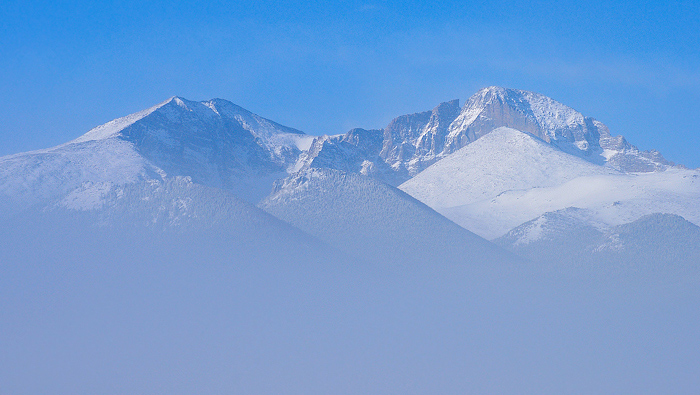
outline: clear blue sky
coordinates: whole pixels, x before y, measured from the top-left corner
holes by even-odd
[[[669,160],[700,168],[700,1],[671,2],[647,1],[613,1],[591,4],[579,1],[496,1],[482,2],[350,1],[316,4],[305,1],[176,1],[158,2],[103,1],[41,2],[24,0],[4,3],[0,9],[0,155],[52,146],[76,137],[99,124],[148,107],[176,94],[197,101],[220,96],[266,117],[312,134],[339,133],[353,127],[380,128],[397,115],[430,109],[440,102],[456,98],[464,100],[481,87],[496,85],[541,92],[607,124],[614,134],[622,134],[642,149],[658,148]]]

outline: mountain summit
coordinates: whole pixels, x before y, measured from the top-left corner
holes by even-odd
[[[528,133],[566,152],[580,157],[593,163],[607,165],[621,171],[642,172],[662,170],[672,165],[656,151],[642,152],[630,144],[621,136],[612,136],[607,126],[591,117],[587,117],[573,109],[546,96],[533,92],[497,87],[489,87],[479,91],[471,97],[456,120],[451,124],[447,138],[447,152],[451,153],[500,127],[508,127]]]
[[[287,175],[287,168],[294,164],[301,152],[307,148],[312,138],[297,130],[283,126],[252,113],[230,102],[220,99],[199,102],[173,97],[149,109],[117,119],[95,128],[75,140],[54,148],[18,154],[0,158],[0,201],[5,200],[21,207],[51,204],[78,190],[85,190],[77,201],[93,202],[113,186],[146,180],[161,180],[165,177],[182,176],[204,186],[224,189],[248,201],[256,202],[270,192],[274,180]]]
[[[252,113],[226,100],[216,99],[200,102],[189,101],[178,97],[174,97],[147,110],[109,122],[90,131],[72,142],[77,143],[115,138],[131,143],[136,151],[154,165],[171,175],[191,176],[195,181],[206,185],[233,190],[237,179],[245,178],[252,173],[257,176],[274,174],[281,175],[295,162],[302,150],[308,148],[309,138],[303,132],[281,125]]]
[[[329,167],[373,176],[396,186],[409,179],[439,160],[501,127],[506,127],[530,134],[560,150],[599,165],[604,165],[621,171],[646,172],[663,170],[673,165],[655,151],[643,152],[627,142],[623,136],[613,136],[604,124],[546,96],[536,93],[492,86],[481,90],[472,96],[460,110],[458,100],[442,103],[430,111],[396,117],[385,129],[365,131],[358,137],[359,128],[338,136],[323,136],[316,139],[300,168]]]

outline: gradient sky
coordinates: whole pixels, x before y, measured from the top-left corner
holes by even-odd
[[[338,2],[274,1],[239,2],[205,1],[132,2],[128,1],[26,1],[6,3],[0,7],[0,156],[64,143],[107,121],[144,109],[175,95],[194,100],[222,97],[265,117],[312,134],[341,133],[353,127],[382,128],[395,116],[431,109],[440,102],[458,98],[463,101],[481,87],[495,85],[541,92],[607,124],[614,134],[622,134],[642,149],[659,149],[669,160],[700,168],[700,1],[609,1],[599,5],[576,1],[494,1],[485,2],[351,1]]]

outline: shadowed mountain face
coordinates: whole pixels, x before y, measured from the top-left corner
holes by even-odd
[[[573,143],[579,151],[588,152],[598,147],[600,137],[610,135],[605,126],[591,118],[584,117],[573,109],[544,96],[530,92],[493,87],[481,90],[471,97],[450,129],[448,146],[454,151],[499,127],[508,127],[529,133],[549,143]]]
[[[442,103],[431,111],[415,114],[402,116],[395,119],[384,129],[384,138],[381,155],[385,162],[395,169],[400,171],[405,169],[405,175],[411,177],[438,160],[445,151],[445,143],[450,125],[459,114],[459,100],[454,100],[449,102]]]
[[[118,138],[132,143],[136,151],[153,165],[163,170],[167,175],[192,177],[195,182],[229,190],[250,200],[256,200],[269,192],[269,186],[257,184],[258,179],[268,181],[281,176],[300,154],[305,136],[302,132],[280,125],[251,113],[225,100],[217,99],[205,102],[193,102],[174,97],[131,124],[105,135],[104,130],[93,130],[75,141],[78,142],[91,139]]]
[[[328,169],[308,169],[280,182],[274,192],[258,205],[275,216],[349,254],[374,262],[393,262],[397,264],[408,264],[431,265],[436,263],[485,264],[495,263],[499,265],[519,260],[484,239],[460,227],[405,193],[389,185],[361,175]]]

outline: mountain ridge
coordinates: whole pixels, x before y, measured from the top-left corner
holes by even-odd
[[[508,127],[528,133],[565,152],[596,164],[627,172],[644,172],[661,171],[674,166],[657,151],[641,151],[622,136],[613,136],[604,124],[544,95],[532,92],[491,86],[480,90],[469,98],[460,110],[458,100],[443,102],[430,111],[405,115],[395,118],[385,128],[372,130],[372,139],[377,141],[374,146],[352,144],[352,136],[357,128],[341,135],[316,137],[314,144],[318,147],[303,158],[297,168],[326,167],[341,169],[345,157],[353,157],[356,163],[365,163],[354,171],[362,174],[369,175],[396,186],[413,177],[433,164],[500,127]],[[337,151],[342,151],[344,155],[337,156]],[[382,169],[373,172],[366,169]]]
[[[519,260],[481,237],[459,226],[399,189],[369,177],[337,170],[312,168],[300,172],[277,183],[274,192],[257,205],[271,214],[349,254],[355,255],[367,261],[425,265],[433,263],[453,263],[466,262],[474,264],[515,262]]]
[[[67,187],[76,188],[85,182],[117,185],[145,179],[161,179],[167,176],[189,176],[196,182],[207,186],[225,189],[249,201],[256,202],[269,192],[275,179],[285,176],[311,138],[297,130],[283,126],[254,114],[228,101],[215,99],[204,102],[193,102],[175,96],[150,108],[106,123],[69,142],[51,148],[6,156],[0,159],[0,194],[20,196],[20,204],[26,206],[21,200],[43,196],[49,199],[57,199],[47,190],[54,184],[62,194]],[[56,186],[55,180],[65,180],[66,185]]]
[[[0,157],[0,202],[11,207],[65,207],[80,211],[99,210],[105,199],[126,183],[165,182],[171,178],[186,177],[193,183],[224,190],[254,204],[275,193],[274,184],[282,185],[314,169],[327,169],[366,176],[402,189],[463,227],[487,238],[497,237],[514,227],[545,212],[561,209],[581,202],[562,197],[561,188],[565,185],[581,189],[584,197],[592,194],[580,183],[634,183],[630,174],[661,174],[644,179],[676,183],[667,191],[659,189],[653,199],[681,197],[670,205],[641,202],[637,197],[645,191],[632,185],[628,188],[634,194],[614,197],[627,211],[615,214],[612,224],[629,221],[649,213],[647,207],[662,207],[696,222],[696,213],[685,208],[695,192],[694,178],[674,167],[655,151],[641,152],[620,136],[613,137],[605,125],[541,94],[497,87],[489,87],[476,92],[461,108],[459,100],[443,102],[431,110],[397,117],[382,129],[354,129],[342,135],[309,136],[298,130],[278,124],[222,99],[192,101],[176,96],[147,109],[103,124],[73,140],[52,148]],[[442,171],[444,178],[429,195],[423,193],[431,182],[426,179]],[[538,200],[543,193],[554,204],[544,207]],[[540,207],[534,211],[522,210],[523,202]],[[474,210],[497,215],[474,216]],[[683,187],[690,191],[690,198],[684,197]],[[598,211],[610,213],[610,208],[598,207]]]

